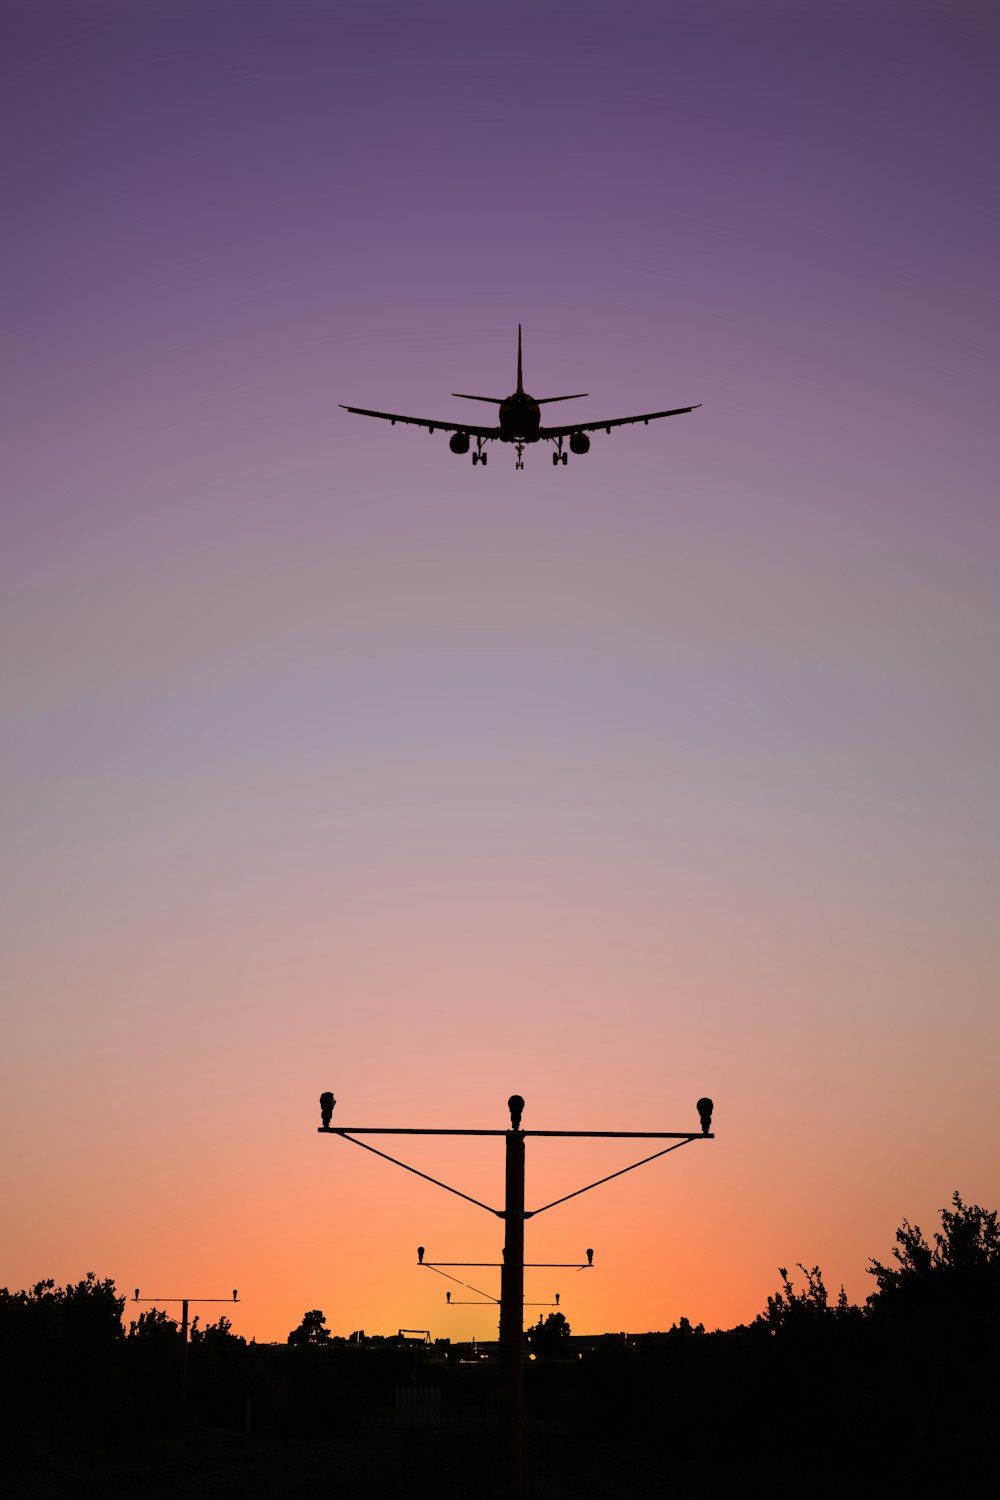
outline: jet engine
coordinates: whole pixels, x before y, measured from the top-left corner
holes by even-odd
[[[582,432],[573,432],[569,439],[569,444],[571,452],[576,455],[581,455],[585,454],[589,451],[591,444],[589,436]]]
[[[468,433],[462,432],[454,432],[450,439],[450,448],[453,453],[458,454],[464,454],[468,453],[470,446],[470,437]]]

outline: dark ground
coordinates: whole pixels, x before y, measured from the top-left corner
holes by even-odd
[[[181,1500],[381,1500],[489,1500],[498,1493],[495,1432],[447,1427],[421,1430],[372,1429],[332,1439],[249,1438],[210,1428],[141,1445],[117,1447],[89,1456],[40,1452],[0,1477],[4,1500]],[[614,1440],[582,1446],[563,1433],[536,1429],[526,1434],[525,1495],[531,1500],[614,1500],[620,1497],[680,1500],[792,1500],[850,1496],[852,1500],[885,1500],[920,1493],[911,1480],[895,1491],[866,1477],[862,1468],[845,1489],[843,1467],[836,1481],[824,1478],[822,1463],[807,1481],[800,1472],[783,1474],[777,1462],[764,1473],[707,1455],[701,1460],[672,1461],[669,1453],[657,1454]]]

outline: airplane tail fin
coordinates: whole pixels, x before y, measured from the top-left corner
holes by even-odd
[[[524,395],[522,363],[522,327],[519,323],[518,328],[517,381],[517,394]],[[461,399],[476,400],[498,405],[508,398],[490,397],[465,393],[453,392],[451,396]],[[589,393],[574,393],[576,394],[542,398],[538,398],[538,405],[571,399],[580,399]]]
[[[522,331],[521,324],[518,324],[518,353],[517,376],[517,394],[523,394],[522,357]],[[589,393],[577,393],[573,395],[559,396],[544,398],[537,398],[537,405],[570,399],[578,399]]]

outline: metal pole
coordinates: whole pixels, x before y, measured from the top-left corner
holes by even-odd
[[[188,1332],[189,1308],[187,1299],[182,1299],[182,1325],[181,1329],[182,1349],[181,1396],[181,1405],[182,1409],[186,1408],[187,1401],[188,1365]]]
[[[515,1095],[510,1102],[512,1129],[506,1133],[505,1245],[502,1271],[499,1343],[499,1367],[502,1461],[507,1494],[512,1497],[523,1494],[523,1334],[525,1139],[519,1127],[523,1100]]]

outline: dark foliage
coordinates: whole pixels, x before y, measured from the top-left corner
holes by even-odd
[[[526,1339],[529,1349],[537,1356],[553,1357],[563,1354],[570,1348],[571,1328],[562,1312],[554,1312],[545,1317],[540,1316],[537,1323],[527,1330]]]
[[[301,1322],[288,1336],[288,1344],[297,1346],[329,1343],[332,1333],[326,1326],[325,1316],[321,1310],[313,1309],[305,1313]]]
[[[111,1435],[119,1424],[117,1409],[124,1397],[121,1349],[124,1340],[121,1318],[124,1302],[110,1280],[99,1282],[92,1271],[78,1283],[59,1288],[48,1278],[19,1293],[0,1288],[0,1349],[2,1353],[0,1405],[12,1436],[29,1441],[32,1433],[47,1426],[66,1434],[69,1440],[85,1442]]]
[[[997,1211],[987,1211],[977,1205],[966,1205],[957,1191],[953,1194],[951,1209],[941,1209],[942,1231],[935,1233],[933,1249],[918,1228],[905,1220],[896,1233],[896,1244],[892,1251],[893,1265],[872,1260],[868,1272],[876,1279],[877,1290],[869,1299],[869,1306],[879,1313],[921,1309],[947,1309],[953,1316],[996,1319],[1000,1316],[1000,1232]]]

